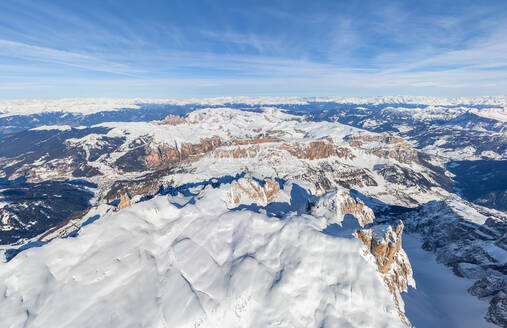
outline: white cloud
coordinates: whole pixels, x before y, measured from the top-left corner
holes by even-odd
[[[68,51],[60,50],[44,47],[36,46],[14,41],[0,39],[0,56],[34,61],[45,62],[64,65],[71,66],[91,71],[96,71],[127,75],[131,74],[137,71],[130,68],[125,65],[107,61],[95,56]]]

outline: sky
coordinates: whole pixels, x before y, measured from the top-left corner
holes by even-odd
[[[255,96],[269,95],[324,96],[427,95],[434,96],[474,96],[507,94],[507,1],[454,0],[450,1],[275,1],[233,1],[125,0],[49,1],[1,0],[0,5],[0,98],[141,97],[174,98],[238,95]]]

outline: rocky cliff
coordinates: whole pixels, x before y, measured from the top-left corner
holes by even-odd
[[[249,178],[242,178],[233,182],[230,189],[226,196],[229,207],[236,207],[241,204],[252,204],[254,203],[260,206],[265,206],[273,201],[280,190],[280,184],[274,179],[268,179],[260,181]]]
[[[404,228],[402,221],[398,221],[394,225],[384,224],[375,224],[375,217],[374,213],[362,200],[357,197],[352,196],[349,190],[339,189],[339,190],[325,194],[316,201],[311,210],[312,214],[318,217],[322,216],[328,219],[329,224],[337,223],[341,225],[346,215],[352,215],[362,228],[366,226],[369,228],[355,230],[353,235],[364,243],[365,247],[365,256],[373,259],[386,286],[392,295],[395,306],[401,319],[407,326],[411,326],[410,322],[404,313],[404,304],[400,294],[408,291],[408,286],[415,287],[415,282],[413,278],[411,265],[407,255],[402,247],[402,235]],[[342,227],[346,229],[349,227]]]
[[[376,225],[369,229],[357,230],[354,235],[365,244],[367,250],[367,254],[372,255],[378,267],[378,270],[392,295],[400,317],[407,325],[411,325],[404,313],[404,304],[402,299],[400,293],[408,291],[408,286],[415,287],[415,282],[413,278],[411,265],[407,255],[402,247],[402,234],[404,227],[402,222],[398,221],[394,228],[390,225]]]
[[[364,150],[368,153],[383,158],[389,158],[394,159],[402,163],[412,163],[418,161],[418,152],[408,143],[402,138],[385,134],[381,135],[362,135],[347,137],[346,139],[349,144],[353,147],[359,148]]]

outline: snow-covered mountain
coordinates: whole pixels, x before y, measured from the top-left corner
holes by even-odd
[[[495,113],[505,121],[505,110],[507,106],[507,96],[464,98],[466,97],[450,98],[419,96],[389,96],[367,97],[297,97],[293,96],[279,97],[268,96],[260,97],[230,96],[226,97],[204,98],[172,99],[134,98],[74,98],[49,100],[35,99],[4,100],[0,101],[0,111],[4,116],[25,115],[40,113],[56,112],[90,114],[105,111],[113,111],[128,108],[141,109],[143,104],[151,104],[181,106],[190,105],[213,106],[221,106],[235,104],[254,106],[277,105],[305,105],[311,103],[329,103],[362,105],[369,104],[373,105],[392,104],[400,104],[438,106],[493,106],[498,109],[491,111],[487,110],[483,113]]]
[[[451,197],[451,182],[445,170],[439,169],[443,164],[440,159],[420,153],[399,137],[369,132],[337,123],[308,121],[299,116],[284,113],[277,109],[270,108],[255,112],[224,108],[195,110],[184,118],[169,116],[163,121],[142,122],[104,123],[90,127],[72,129],[50,126],[7,136],[2,139],[2,153],[0,173],[12,180],[25,179],[24,184],[41,184],[45,181],[85,179],[93,191],[95,204],[114,202],[122,197],[139,198],[152,196],[161,190],[167,193],[190,185],[241,176],[247,174],[258,178],[273,177],[284,180],[302,180],[312,194],[319,195],[339,187],[354,188],[391,204],[413,206],[437,198]],[[33,237],[48,229],[47,224],[35,229],[41,220],[35,222],[23,220],[21,213],[37,211],[30,208],[40,203],[30,202],[3,208],[3,234],[18,235],[28,232]],[[33,189],[14,184],[7,187],[11,190],[5,197],[8,202],[23,198]],[[79,197],[85,200],[89,193],[83,192]],[[54,220],[55,226],[59,229],[61,220]]]
[[[11,328],[21,324],[34,327],[102,326],[195,327],[264,327],[275,326],[298,327],[344,326],[355,327],[404,327],[389,290],[385,288],[373,262],[362,253],[362,243],[351,235],[341,237],[333,236],[322,231],[327,225],[326,218],[292,214],[285,216],[282,220],[250,211],[229,211],[222,190],[204,190],[193,204],[181,205],[191,199],[161,196],[117,212],[110,212],[95,223],[82,228],[78,237],[55,240],[43,247],[27,250],[2,266],[0,276],[2,282],[0,308],[3,323]]]
[[[222,98],[190,100],[67,100],[60,102],[7,103],[0,118],[0,242],[4,261],[0,265],[0,313],[7,326],[203,326],[370,327],[506,325],[506,222],[507,184],[505,166],[507,143],[504,97],[453,99],[418,97],[340,98]],[[423,278],[420,291],[416,289],[423,256],[404,251],[403,234],[407,234],[411,251],[416,239],[439,263],[437,267],[454,271],[445,277],[462,292],[460,302],[476,316],[465,320],[454,313],[428,315],[428,320],[413,308],[428,309],[428,295],[445,304],[445,295],[432,289]],[[50,320],[59,312],[59,323]]]

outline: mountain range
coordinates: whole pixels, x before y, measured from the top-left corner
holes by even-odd
[[[172,327],[268,327],[452,327],[507,326],[507,97],[456,98],[400,97],[361,98],[233,97],[182,100],[154,99],[68,99],[57,101],[0,101],[0,296],[1,319],[9,327],[127,326]]]

